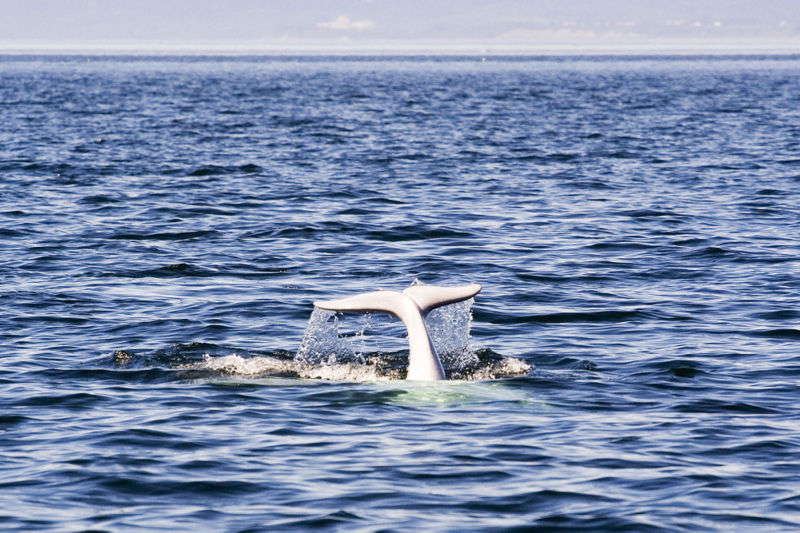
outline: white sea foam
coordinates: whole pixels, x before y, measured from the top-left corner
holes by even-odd
[[[340,363],[313,365],[289,359],[283,359],[267,356],[246,357],[236,354],[213,356],[206,354],[201,361],[177,366],[182,370],[197,370],[210,371],[221,374],[248,377],[273,376],[277,375],[320,380],[354,382],[376,382],[397,381],[398,373],[383,368],[376,364]],[[523,361],[512,357],[505,357],[500,360],[459,374],[456,382],[486,380],[523,375],[531,371],[531,366]]]
[[[380,375],[377,368],[373,365],[346,363],[337,363],[321,365],[311,365],[295,360],[283,359],[267,356],[245,357],[235,354],[220,356],[212,356],[206,353],[200,362],[177,366],[182,370],[206,370],[228,375],[246,376],[289,375],[309,379],[318,379],[336,381],[352,381],[356,382],[379,381],[389,381],[389,376]]]
[[[294,373],[296,366],[293,361],[266,356],[246,358],[236,354],[221,356],[213,356],[205,354],[202,361],[179,366],[180,369],[207,370],[228,374],[247,376],[284,373]]]

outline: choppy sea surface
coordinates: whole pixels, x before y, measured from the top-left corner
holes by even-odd
[[[305,530],[358,531],[793,531],[800,525],[800,56],[764,57],[337,58],[333,57],[63,57],[3,56],[0,63],[0,528],[6,531],[248,531]],[[437,317],[438,342],[458,345],[457,361],[517,360],[532,367],[520,375],[422,384],[359,373],[382,365],[401,370],[407,353],[402,328],[383,316],[324,316],[309,326],[313,301],[381,288],[400,290],[416,280],[439,285],[480,282],[484,290],[470,303]],[[296,353],[316,334],[332,352],[314,361],[320,374],[309,378],[294,371]]]

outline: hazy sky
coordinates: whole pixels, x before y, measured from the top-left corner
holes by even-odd
[[[291,49],[296,48],[336,49],[455,48],[466,46],[482,49],[611,46],[625,48],[691,45],[695,47],[762,47],[800,51],[800,0],[426,0],[0,0],[0,49],[49,47],[134,48],[182,47]]]

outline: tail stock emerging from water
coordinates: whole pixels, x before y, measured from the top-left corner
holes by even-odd
[[[431,285],[413,285],[401,292],[382,290],[359,294],[341,299],[314,302],[315,307],[326,310],[346,312],[386,312],[399,318],[406,326],[409,345],[409,363],[407,377],[410,380],[431,381],[447,379],[440,360],[431,341],[424,319],[428,312],[438,307],[463,301],[475,296],[482,289],[479,284],[474,283],[460,286],[446,287]]]

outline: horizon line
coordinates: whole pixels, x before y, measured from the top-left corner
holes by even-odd
[[[414,43],[378,42],[359,44],[348,42],[331,43],[327,42],[267,43],[260,42],[240,43],[178,43],[158,42],[140,43],[124,42],[40,43],[0,42],[0,54],[5,55],[227,55],[235,56],[252,55],[350,55],[354,56],[373,55],[457,55],[500,56],[551,55],[791,55],[800,54],[800,41],[769,40],[733,41],[684,41],[582,43],[496,43],[474,42],[451,43],[431,42]]]

